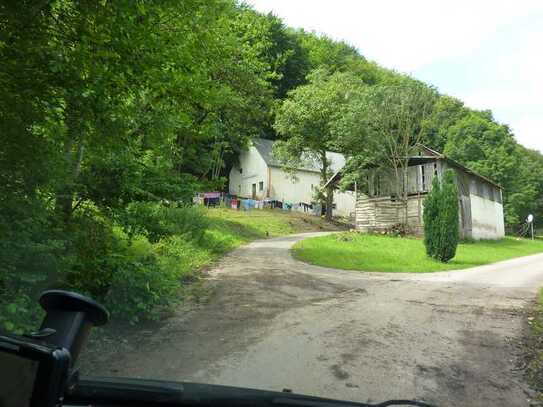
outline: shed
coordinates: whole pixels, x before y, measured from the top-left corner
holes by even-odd
[[[486,239],[501,239],[505,236],[502,189],[498,184],[436,151],[420,144],[416,154],[409,158],[407,181],[405,185],[408,192],[407,224],[415,234],[423,235],[423,222],[424,200],[431,189],[434,176],[441,179],[446,169],[453,169],[457,176],[460,228],[461,237],[475,240]],[[355,225],[358,230],[369,232],[378,232],[386,230],[399,223],[405,223],[405,207],[395,194],[394,183],[396,179],[393,171],[374,168],[369,170],[365,186],[360,186],[356,194]],[[337,185],[341,179],[342,174],[339,170],[328,182]],[[351,185],[352,190],[357,189]]]

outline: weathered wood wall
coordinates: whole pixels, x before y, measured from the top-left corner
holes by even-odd
[[[405,208],[402,202],[391,198],[390,196],[384,197],[369,197],[366,195],[360,195],[357,200],[356,211],[356,229],[365,232],[381,232],[399,223],[403,223],[405,218]],[[408,206],[407,221],[410,227],[415,234],[423,234],[422,221],[422,206],[425,194],[413,195],[408,197]]]

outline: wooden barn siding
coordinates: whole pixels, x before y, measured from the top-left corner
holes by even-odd
[[[356,208],[356,229],[363,231],[382,231],[395,225],[402,222],[405,216],[405,209],[401,202],[392,201],[390,197],[382,197],[372,198],[365,196],[358,197]],[[422,202],[425,196],[410,196],[408,200],[408,224],[412,227],[414,232],[419,234],[422,233]]]

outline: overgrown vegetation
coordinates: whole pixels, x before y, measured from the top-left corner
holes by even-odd
[[[543,241],[508,238],[498,241],[461,242],[458,246],[457,253],[454,259],[446,263],[427,257],[423,240],[414,238],[403,238],[350,232],[320,237],[310,238],[297,243],[292,250],[294,256],[300,260],[313,264],[326,267],[353,270],[383,272],[406,272],[421,273],[469,268],[509,259],[543,252]]]
[[[455,180],[455,175],[453,170],[446,170],[442,182],[436,176],[433,181],[432,189],[428,194],[424,202],[424,242],[427,255],[442,262],[448,262],[455,256],[459,240],[459,215],[458,190]]]

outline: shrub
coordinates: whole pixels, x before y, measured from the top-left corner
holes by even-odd
[[[139,235],[132,240],[131,244],[126,246],[122,255],[118,255],[118,264],[112,279],[109,293],[104,301],[114,317],[126,318],[131,323],[138,322],[141,318],[150,319],[157,319],[165,311],[169,309],[180,301],[182,297],[182,283],[194,279],[200,266],[209,260],[209,254],[181,236],[174,236],[166,238],[155,244],[151,244],[146,237]]]
[[[182,207],[161,207],[159,212],[162,229],[166,232],[164,236],[172,236],[177,235],[182,236],[187,240],[198,242],[201,241],[207,228],[209,225],[209,221],[203,209],[199,207],[184,206]]]
[[[180,282],[184,282],[194,280],[200,267],[204,264],[208,263],[211,257],[210,253],[182,237],[177,235],[162,240],[155,246],[154,250],[157,255],[161,269],[166,270],[175,274]]]
[[[137,234],[143,234],[147,236],[151,242],[155,243],[163,238],[175,235],[182,235],[189,240],[200,241],[202,238],[208,225],[208,221],[203,210],[198,207],[185,206],[177,207],[169,207],[156,203],[144,203],[138,202],[130,204],[125,212],[121,215],[121,222],[130,238]]]
[[[30,296],[26,290],[22,290],[15,291],[4,291],[0,293],[2,300],[0,303],[0,328],[13,333],[21,334],[35,330],[39,325],[44,314],[43,309],[39,306],[38,301]]]
[[[156,256],[151,254],[141,258],[124,258],[113,276],[109,293],[104,302],[114,317],[126,319],[131,323],[139,322],[140,318],[156,319],[161,311],[171,306],[177,300],[180,287],[179,281],[175,273],[160,267]]]
[[[114,235],[111,223],[96,210],[89,208],[75,216],[69,228],[70,240],[69,250],[73,255],[72,266],[61,276],[60,284],[70,289],[87,294],[101,300],[109,290],[113,274],[117,265],[115,255],[120,250],[118,241]]]
[[[455,256],[459,238],[459,219],[458,192],[455,180],[455,173],[451,170],[446,170],[441,184],[436,176],[434,179],[432,189],[428,195],[424,203],[424,226],[425,236],[424,241],[426,249],[427,255],[440,261],[447,262]]]

